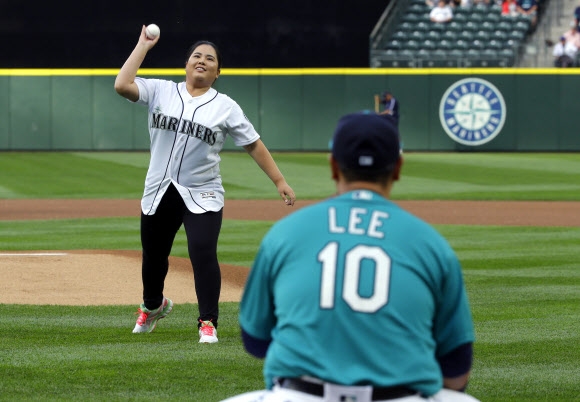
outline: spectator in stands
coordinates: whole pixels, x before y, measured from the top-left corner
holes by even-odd
[[[580,33],[580,6],[577,6],[574,11],[574,20],[576,28]]]
[[[574,67],[574,63],[578,49],[572,42],[567,41],[565,36],[561,36],[560,40],[554,47],[553,53],[554,59],[554,66],[563,68]]]
[[[518,15],[517,5],[517,1],[515,0],[503,0],[502,7],[502,13],[501,11],[502,16],[505,16],[514,17]]]
[[[580,49],[580,33],[577,29],[577,25],[575,21],[571,21],[570,24],[570,29],[563,34],[563,35],[566,39],[567,44],[569,42],[573,44],[579,49]]]
[[[538,5],[537,0],[517,0],[517,11],[521,14],[530,17],[531,27],[535,28],[537,21],[537,13]]]
[[[452,20],[453,16],[453,13],[450,7],[446,4],[445,0],[439,0],[437,7],[432,9],[429,16],[431,21],[437,23],[446,23]]]
[[[488,6],[492,4],[492,1],[490,0],[471,0],[472,4],[475,5],[481,4],[486,5]]]

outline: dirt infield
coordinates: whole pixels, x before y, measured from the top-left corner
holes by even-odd
[[[85,305],[139,304],[141,298],[140,267],[140,252],[91,250],[73,251],[39,251],[32,252],[0,252],[0,275],[3,279],[0,285],[0,303],[33,304]],[[456,224],[542,226],[580,226],[580,202],[416,201],[399,201],[400,206],[433,224]],[[139,200],[108,200],[0,200],[0,220],[21,220],[114,217],[138,217],[140,212]],[[282,201],[250,201],[228,200],[224,209],[224,219],[275,220],[313,202],[299,201],[295,207],[286,207]],[[177,303],[196,303],[192,270],[188,259],[170,257],[170,268],[165,287],[165,293]],[[222,265],[222,286],[221,301],[238,301],[248,272],[248,268]]]

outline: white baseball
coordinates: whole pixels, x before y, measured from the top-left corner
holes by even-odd
[[[150,39],[155,39],[160,33],[160,28],[155,24],[151,24],[146,27],[146,36]]]

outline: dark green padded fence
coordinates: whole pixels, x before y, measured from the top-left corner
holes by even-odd
[[[224,70],[216,84],[216,89],[229,95],[239,103],[271,150],[306,151],[326,150],[337,120],[342,114],[364,110],[374,110],[374,95],[388,89],[399,99],[401,107],[400,130],[405,149],[411,151],[580,151],[580,139],[576,121],[580,115],[580,76],[575,70],[555,69],[292,69],[243,70]],[[113,88],[116,70],[0,70],[0,150],[147,150],[149,145],[146,108],[129,102],[117,95]],[[447,134],[440,118],[440,107],[443,94],[455,83],[466,78],[485,80],[500,92],[505,102],[505,121],[501,130],[493,139],[481,145],[464,145]],[[182,70],[141,70],[139,75],[178,81],[183,80]],[[225,149],[235,149],[233,142],[227,141]]]

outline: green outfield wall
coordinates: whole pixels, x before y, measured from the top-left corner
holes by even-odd
[[[337,119],[345,113],[374,109],[374,95],[389,89],[400,102],[401,114],[399,126],[405,150],[412,151],[580,151],[580,134],[576,122],[580,117],[580,69],[489,69],[224,69],[215,86],[217,90],[230,96],[239,103],[270,149],[280,151],[326,151]],[[13,70],[0,70],[0,150],[148,150],[147,109],[123,99],[112,88],[118,70],[106,69],[84,70]],[[139,72],[140,76],[182,81],[184,72],[179,69],[145,69]],[[225,149],[236,149],[232,142],[227,141]]]

